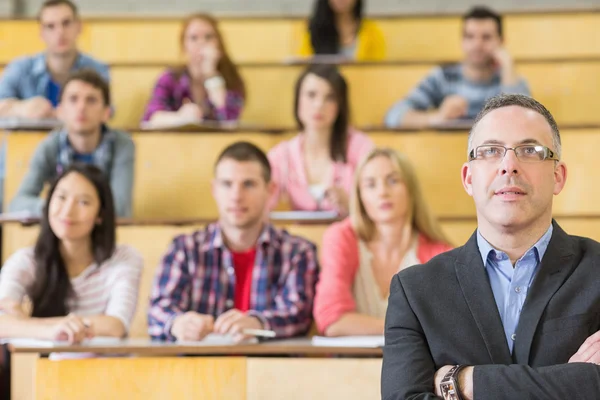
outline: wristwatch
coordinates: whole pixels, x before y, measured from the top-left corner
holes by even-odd
[[[458,375],[461,370],[466,366],[464,365],[455,365],[449,370],[443,378],[440,384],[440,389],[442,396],[444,400],[463,400],[460,391],[458,384]]]

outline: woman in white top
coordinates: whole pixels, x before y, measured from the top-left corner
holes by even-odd
[[[116,222],[113,200],[109,184],[101,171],[94,166],[75,164],[58,177],[50,189],[41,222],[40,231],[35,247],[19,250],[8,259],[0,271],[0,338],[23,337],[53,340],[65,340],[75,344],[93,336],[124,337],[134,316],[143,264],[140,254],[129,246],[115,246]],[[22,305],[26,297],[31,304],[31,313],[25,312]]]

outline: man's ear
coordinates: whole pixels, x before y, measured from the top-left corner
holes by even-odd
[[[58,119],[64,122],[64,118],[63,120],[64,114],[63,114],[64,112],[62,106],[62,100],[56,107],[56,115],[57,119]]]
[[[469,162],[465,162],[462,167],[461,172],[461,179],[463,186],[465,190],[469,196],[473,196],[472,185],[472,181],[471,166]]]
[[[271,199],[278,189],[278,184],[272,180],[267,183],[267,188],[269,196]]]
[[[111,107],[107,105],[104,110],[102,118],[102,122],[105,123],[107,123],[110,119],[112,115],[112,111]]]
[[[554,192],[553,190],[554,195],[558,195],[562,190],[566,184],[567,174],[567,168],[565,162],[559,161],[556,166],[554,172],[554,177],[555,181],[554,188]]]

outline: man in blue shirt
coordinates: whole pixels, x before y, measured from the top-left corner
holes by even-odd
[[[46,51],[35,55],[20,58],[10,63],[5,69],[0,80],[0,117],[11,116],[25,118],[55,118],[55,108],[58,104],[60,90],[70,73],[83,68],[90,68],[96,70],[108,83],[109,79],[109,70],[108,66],[78,51],[77,46],[77,39],[81,32],[82,27],[77,8],[70,0],[48,0],[43,4],[38,17],[41,30],[41,37],[46,46]]]
[[[385,325],[382,377],[382,398],[386,400],[442,398],[446,400],[493,399],[536,399],[553,400],[598,398],[600,391],[600,310],[600,243],[587,238],[568,235],[552,218],[553,196],[560,194],[566,182],[567,168],[561,157],[561,139],[556,121],[545,107],[530,97],[518,94],[506,94],[492,98],[477,117],[468,139],[468,157],[461,171],[463,187],[476,203],[477,229],[465,245],[436,257],[425,264],[403,270],[392,279]]]

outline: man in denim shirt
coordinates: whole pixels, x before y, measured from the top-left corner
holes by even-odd
[[[56,113],[65,126],[50,133],[37,147],[31,159],[29,168],[8,208],[10,212],[28,212],[35,215],[40,215],[45,202],[40,196],[45,185],[52,181],[73,163],[77,162],[95,165],[105,173],[110,182],[116,212],[118,217],[132,217],[132,195],[134,175],[134,163],[135,151],[134,144],[130,136],[124,132],[108,128],[106,124],[110,116],[110,89],[105,80],[93,69],[82,69],[70,75],[64,85]]]
[[[84,68],[90,68],[96,70],[108,83],[109,79],[109,69],[107,65],[79,52],[76,43],[82,27],[76,6],[69,0],[48,0],[43,4],[38,17],[40,24],[42,39],[46,46],[46,51],[38,54],[17,59],[9,64],[5,69],[0,80],[0,117],[43,118],[55,118],[55,108],[58,103],[59,94],[62,86],[71,72]]]

